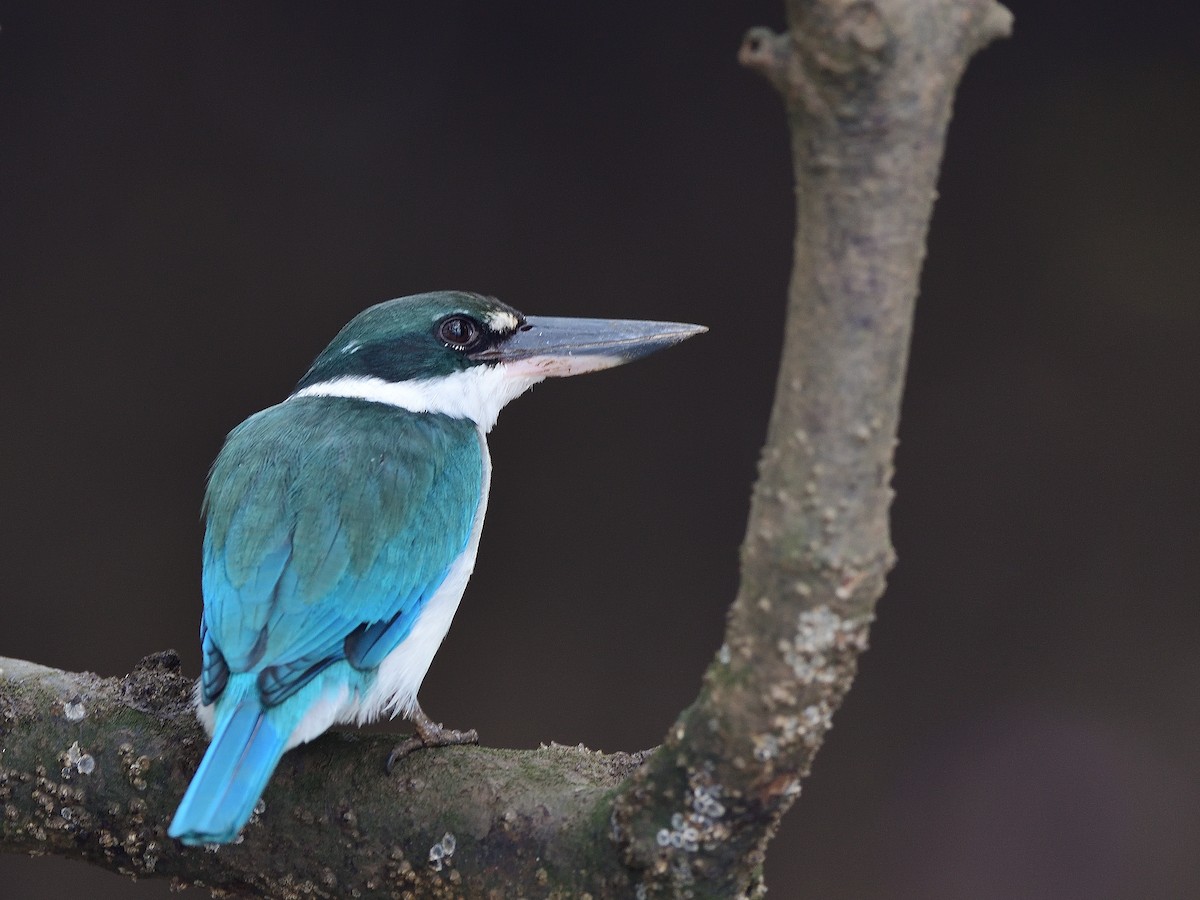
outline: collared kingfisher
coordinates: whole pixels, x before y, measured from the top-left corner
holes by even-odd
[[[416,728],[415,747],[476,741],[475,733],[449,730],[426,717],[417,701],[418,689],[447,631],[474,566],[488,495],[491,469],[486,437],[503,406],[546,377],[570,376],[616,366],[701,333],[700,325],[640,321],[528,317],[490,296],[444,290],[396,299],[369,308],[351,320],[317,358],[288,399],[248,418],[230,433],[211,470],[206,496],[203,553],[202,673],[197,688],[198,715],[212,739],[170,825],[169,834],[189,845],[231,843],[246,824],[283,754],[339,723],[365,723],[386,714],[409,716]]]

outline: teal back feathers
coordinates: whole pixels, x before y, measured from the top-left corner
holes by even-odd
[[[206,682],[219,686],[222,666],[232,671],[294,670],[284,686],[274,685],[269,699],[277,703],[305,683],[304,675],[321,663],[353,655],[354,637],[370,627],[413,616],[467,544],[483,482],[483,449],[475,426],[467,420],[411,412],[361,400],[313,397],[292,399],[249,418],[232,432],[214,465],[206,498],[207,528],[204,549],[205,628],[213,646],[206,656]]]
[[[485,448],[474,422],[348,398],[295,397],[251,417],[231,432],[212,469],[205,504],[207,524],[204,544],[201,703],[215,706],[213,739],[176,813],[168,833],[190,845],[234,841],[306,713],[332,688],[355,694],[368,688],[378,665],[407,637],[421,610],[471,540],[485,475]]]

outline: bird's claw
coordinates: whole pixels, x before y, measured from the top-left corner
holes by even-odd
[[[397,762],[416,750],[429,748],[473,744],[479,744],[478,732],[474,729],[462,730],[447,729],[443,724],[433,722],[418,706],[411,717],[417,733],[413,736],[406,739],[392,749],[386,763],[386,771],[390,774]]]

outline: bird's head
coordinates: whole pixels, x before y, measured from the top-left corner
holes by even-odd
[[[313,363],[292,396],[343,396],[383,402],[421,412],[434,412],[474,420],[483,430],[490,430],[502,406],[547,377],[562,377],[610,368],[659,350],[707,330],[702,326],[665,322],[571,318],[528,317],[494,298],[468,292],[441,291],[400,298],[371,306],[350,321]]]

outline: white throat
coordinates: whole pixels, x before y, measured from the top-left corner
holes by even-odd
[[[308,386],[293,394],[293,398],[318,396],[351,398],[386,404],[415,412],[439,413],[455,418],[470,418],[486,434],[494,425],[501,409],[509,402],[542,380],[545,376],[507,370],[503,364],[477,366],[445,376],[392,383],[376,377],[346,376]]]

